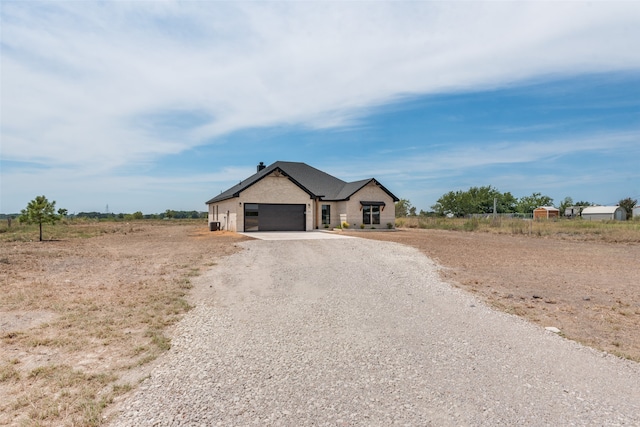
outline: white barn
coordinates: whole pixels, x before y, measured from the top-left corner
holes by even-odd
[[[591,206],[583,208],[581,215],[584,220],[590,220],[594,221],[601,220],[619,220],[623,221],[627,219],[627,214],[625,209],[619,206]]]

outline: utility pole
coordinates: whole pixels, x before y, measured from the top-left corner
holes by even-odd
[[[497,215],[497,199],[498,198],[494,197],[493,209],[493,213],[494,219]]]

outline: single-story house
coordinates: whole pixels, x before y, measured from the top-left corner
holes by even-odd
[[[627,214],[625,209],[619,206],[590,206],[583,209],[581,215],[584,220],[622,220],[622,221],[627,219]]]
[[[559,217],[559,209],[551,206],[542,206],[534,209],[533,214],[533,219],[550,219]]]
[[[379,228],[395,227],[395,204],[399,199],[374,178],[369,178],[354,182],[346,182],[303,163],[278,161],[268,166],[262,162],[256,167],[258,172],[206,202],[208,206],[208,219],[212,227],[232,231],[306,231],[322,228],[332,228],[347,223],[350,227]]]

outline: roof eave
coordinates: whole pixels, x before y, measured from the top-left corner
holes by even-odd
[[[236,193],[226,197],[220,198],[215,197],[206,202],[207,205],[220,202],[231,199],[238,196],[240,194]]]

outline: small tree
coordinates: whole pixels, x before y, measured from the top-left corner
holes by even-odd
[[[400,199],[399,201],[395,203],[395,214],[396,218],[403,218],[408,216],[411,208],[412,206],[410,201],[406,199]]]
[[[565,214],[566,209],[571,207],[575,205],[574,204],[573,200],[570,196],[566,196],[560,204],[559,209],[561,217]]]
[[[619,201],[618,204],[619,206],[624,208],[626,211],[629,218],[632,218],[633,213],[633,209],[637,204],[637,199],[633,199],[629,197]]]
[[[43,241],[42,228],[42,223],[49,223],[53,224],[61,218],[55,211],[55,201],[49,202],[45,196],[42,196],[38,196],[33,200],[29,202],[26,208],[22,210],[19,218],[20,222],[31,224],[37,223],[39,226],[39,241]]]

